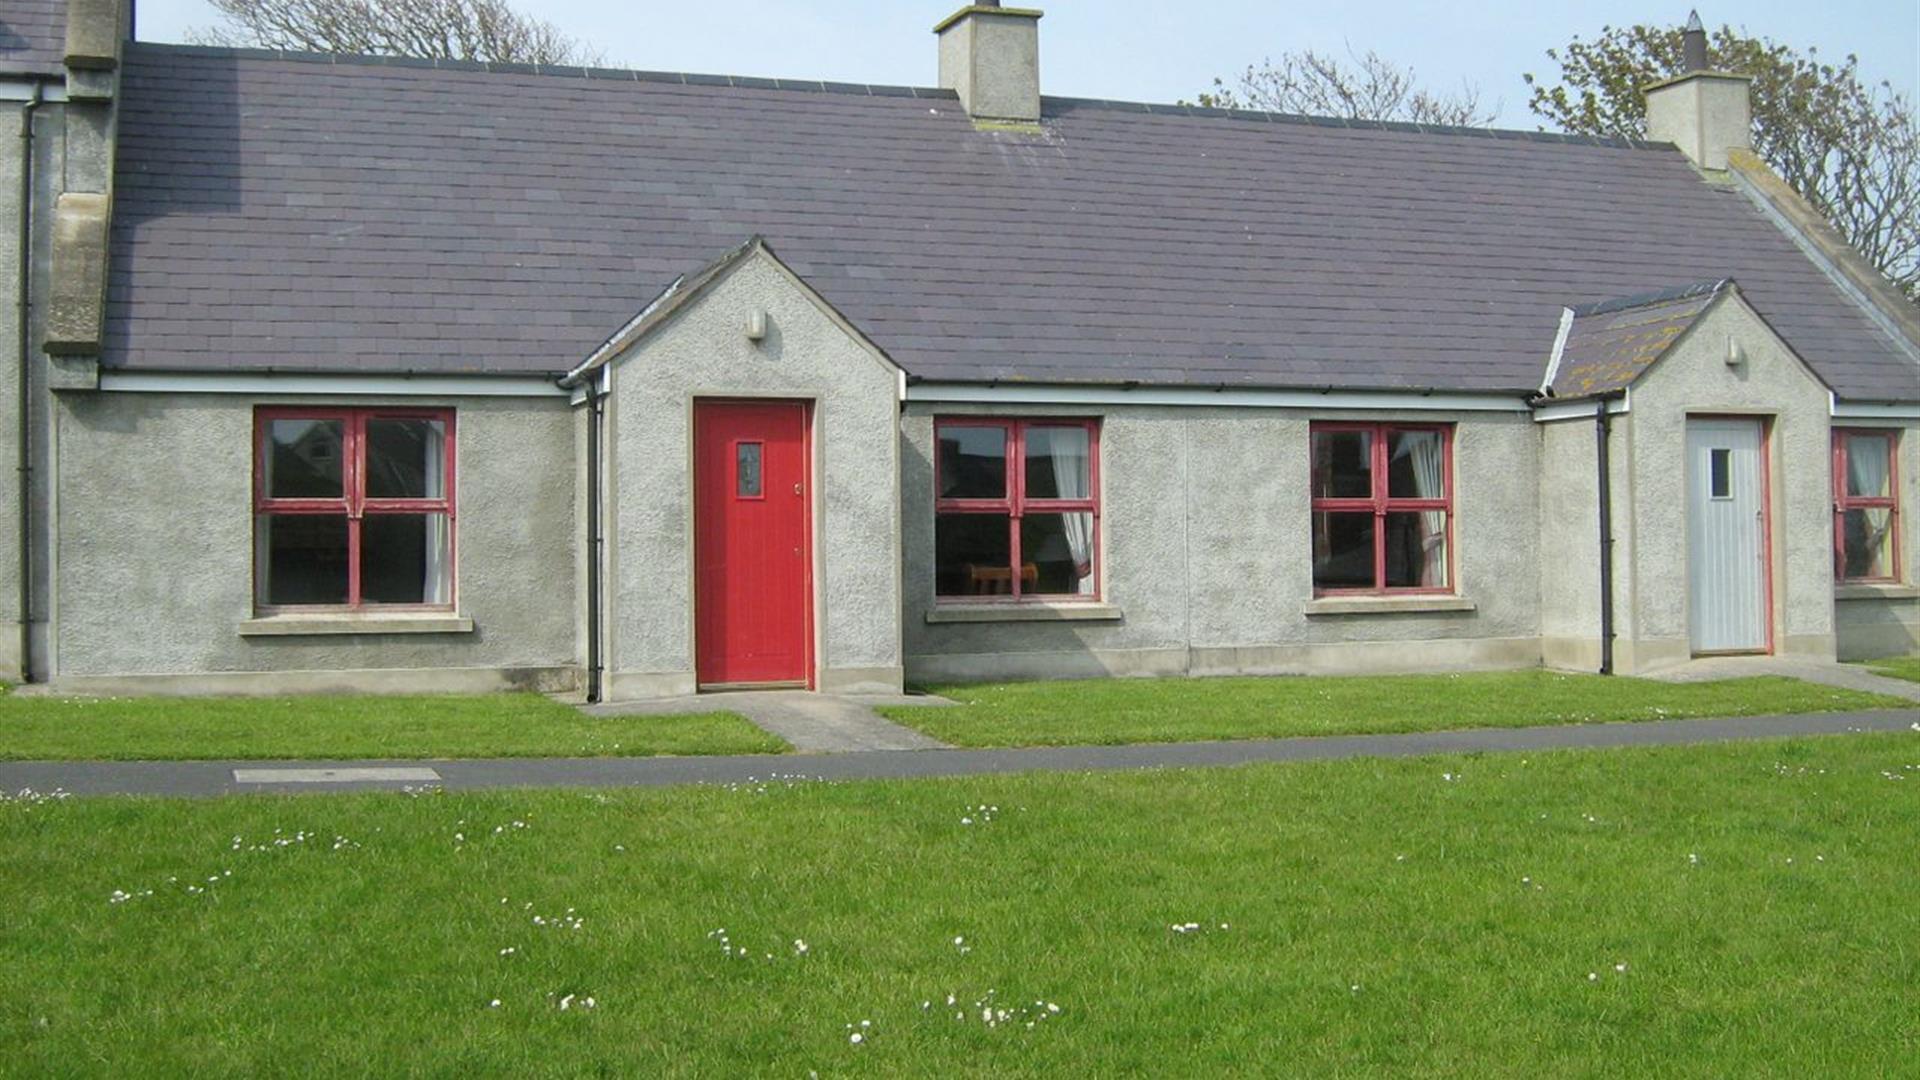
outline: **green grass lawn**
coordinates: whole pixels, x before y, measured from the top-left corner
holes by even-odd
[[[1893,657],[1866,661],[1863,665],[1877,674],[1920,683],[1920,657]]]
[[[891,719],[954,745],[976,747],[1140,743],[1439,730],[1914,707],[1911,702],[1770,676],[1686,685],[1535,670],[1454,675],[1284,678],[1121,679],[930,687],[930,691],[962,703],[952,708],[896,707],[879,710]]]
[[[0,696],[0,759],[233,759],[602,756],[774,753],[788,750],[786,743],[731,713],[597,718],[533,693],[463,697],[326,697],[259,699],[109,699]]]
[[[826,784],[790,782],[667,790],[0,802],[6,904],[0,922],[0,1072],[27,1075],[341,1074],[731,1076],[1055,1076],[1373,1073],[1540,1076],[1910,1076],[1920,1047],[1920,735],[1902,733],[1691,748],[1357,761],[1215,770]]]

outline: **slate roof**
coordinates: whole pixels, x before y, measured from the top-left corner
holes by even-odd
[[[1565,399],[1596,396],[1624,390],[1663,356],[1732,284],[1724,279],[1652,294],[1573,307],[1568,333],[1552,385],[1555,397]]]
[[[126,61],[105,365],[126,368],[559,373],[580,362],[671,282],[756,234],[915,378],[1526,391],[1539,385],[1563,306],[1689,281],[1737,276],[1747,297],[1844,396],[1920,399],[1920,372],[1743,195],[1706,185],[1676,150],[1515,133],[1429,133],[1409,128],[1048,98],[1043,135],[976,131],[950,92],[578,70],[554,74],[138,45]]]
[[[50,75],[64,72],[66,16],[66,0],[6,0],[0,7],[0,74],[25,74]]]

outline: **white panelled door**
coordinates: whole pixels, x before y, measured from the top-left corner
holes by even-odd
[[[1763,422],[1755,418],[1689,419],[1687,430],[1687,485],[1691,642],[1694,653],[1763,652],[1768,648],[1767,528]]]

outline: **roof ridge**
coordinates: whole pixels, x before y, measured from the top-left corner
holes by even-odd
[[[253,59],[352,67],[383,67],[477,73],[533,75],[619,82],[655,82],[682,85],[766,89],[881,97],[911,97],[957,101],[957,93],[950,89],[783,78],[740,76],[567,65],[549,65],[378,55],[295,51],[247,47],[197,45],[145,41],[132,43],[134,51],[217,58]]]
[[[1356,130],[1457,136],[1631,149],[1672,149],[1672,143],[1615,136],[1595,136],[1515,129],[1359,119],[1264,110],[1219,108],[1182,103],[1160,104],[1046,95],[1043,102],[1059,105],[1151,114],[1217,118]]]
[[[958,94],[950,89],[898,85],[562,65],[545,65],[356,54],[291,51],[244,47],[195,45],[159,42],[134,42],[135,50],[207,57],[269,60],[342,66],[386,67],[478,73],[536,75],[622,82],[640,82],[955,101]],[[1042,105],[1166,116],[1181,116],[1333,128],[1628,149],[1671,149],[1671,143],[1612,136],[1587,136],[1544,131],[1367,120],[1261,110],[1219,108],[1178,103],[1166,104],[1068,96],[1044,95]]]
[[[1717,293],[1733,283],[1732,277],[1722,277],[1625,297],[1609,299],[1570,308],[1578,319],[1695,298]]]

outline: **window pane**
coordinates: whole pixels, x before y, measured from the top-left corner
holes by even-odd
[[[260,515],[256,521],[256,586],[258,602],[268,606],[295,605],[341,605],[348,601],[348,522],[344,516],[316,515]]]
[[[1084,427],[1028,427],[1025,438],[1025,496],[1030,499],[1086,499],[1092,497],[1090,462],[1090,432]]]
[[[1446,498],[1444,444],[1441,433],[1436,431],[1393,431],[1388,434],[1391,439],[1389,457],[1389,497],[1396,498],[1441,499]]]
[[[1317,431],[1312,434],[1313,481],[1311,494],[1315,498],[1371,498],[1373,494],[1372,479],[1371,433],[1362,431]]]
[[[361,523],[361,601],[371,604],[445,604],[451,601],[450,529],[446,514],[368,514]]]
[[[368,420],[366,424],[366,493],[369,498],[445,498],[445,424],[441,420],[384,418]]]
[[[1891,562],[1891,510],[1886,508],[1847,510],[1843,518],[1845,549],[1844,577],[1850,579],[1895,577]]]
[[[1319,589],[1375,588],[1374,515],[1370,512],[1350,513],[1313,513],[1314,586]]]
[[[736,496],[742,498],[758,498],[763,496],[762,465],[762,444],[757,442],[742,442],[736,445]]]
[[[999,514],[938,514],[936,520],[936,595],[943,596],[1011,595],[1012,590],[1010,517]]]
[[[939,453],[940,498],[965,498],[1000,499],[1007,496],[1006,455],[1006,430],[997,427],[942,426],[939,430]]]
[[[1716,448],[1710,450],[1710,497],[1714,499],[1731,499],[1731,449]]]
[[[1447,543],[1448,515],[1441,511],[1388,513],[1385,517],[1386,539],[1386,588],[1449,588],[1448,574],[1449,564]]]
[[[1023,592],[1042,595],[1093,596],[1096,590],[1093,568],[1093,514],[1085,512],[1049,514],[1028,514],[1021,519],[1021,557],[1032,575],[1022,583]]]
[[[1848,435],[1846,441],[1847,475],[1846,479],[1847,495],[1856,497],[1883,498],[1891,497],[1891,440],[1885,435]]]
[[[338,420],[274,419],[267,423],[267,438],[265,490],[269,498],[344,498],[343,462],[344,424]]]

